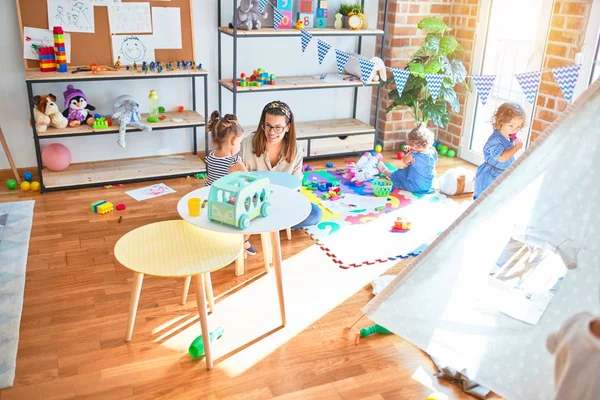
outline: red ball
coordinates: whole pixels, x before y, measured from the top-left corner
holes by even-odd
[[[401,151],[397,153],[397,157],[400,161],[401,160],[403,159],[405,155],[404,152]]]

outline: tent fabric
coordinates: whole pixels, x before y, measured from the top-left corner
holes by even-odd
[[[363,312],[373,321],[411,342],[443,363],[463,372],[465,376],[509,399],[553,398],[553,373],[554,360],[545,348],[545,339],[550,332],[557,330],[567,318],[581,311],[600,313],[600,186],[597,182],[600,174],[600,81],[599,79],[550,126],[504,174],[499,177],[469,208],[384,290],[363,308]],[[511,236],[523,238],[531,244],[555,251],[570,269],[538,324],[530,325],[501,313],[487,302],[486,293],[489,272]]]

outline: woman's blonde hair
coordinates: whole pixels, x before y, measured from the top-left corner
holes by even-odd
[[[514,103],[507,103],[502,104],[496,111],[493,117],[492,122],[492,126],[497,130],[501,129],[503,125],[511,121],[512,119],[517,117],[523,119],[523,127],[525,124],[525,119],[526,117],[524,109],[518,104]]]
[[[268,114],[276,116],[284,116],[289,129],[284,137],[283,154],[286,162],[291,163],[296,156],[297,147],[295,127],[293,114],[289,106],[285,103],[281,101],[274,101],[267,104],[263,109],[260,120],[252,141],[252,152],[257,156],[262,156],[266,150],[266,144],[267,142],[264,128],[266,116]]]
[[[425,123],[420,123],[418,127],[410,131],[407,136],[407,141],[409,145],[414,146],[415,144],[420,146],[424,148],[428,148],[432,147],[434,140],[434,134],[427,128]]]
[[[207,128],[211,133],[212,140],[217,149],[221,149],[223,144],[231,133],[237,137],[244,135],[243,134],[243,130],[239,123],[236,115],[232,114],[226,114],[221,119],[219,111],[216,110],[212,112],[210,119],[207,124]]]

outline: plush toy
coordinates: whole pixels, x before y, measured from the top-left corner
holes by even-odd
[[[369,152],[365,152],[361,157],[357,163],[349,166],[350,170],[348,173],[352,183],[353,182],[361,183],[369,180],[374,178],[380,174],[380,170],[378,166],[379,162],[383,159],[382,155],[379,153],[373,155]]]
[[[70,127],[75,127],[81,125],[82,122],[92,126],[94,121],[94,118],[92,113],[96,108],[88,103],[87,98],[81,90],[77,89],[72,85],[68,85],[67,90],[63,93],[65,100],[65,108],[63,114],[68,120]]]
[[[439,188],[442,193],[451,196],[466,193],[472,193],[474,190],[475,178],[475,174],[462,168],[451,168],[439,178]]]
[[[266,18],[268,14],[265,10],[262,14],[259,11],[259,4],[258,0],[241,0],[238,8],[237,9],[237,29],[245,30],[260,29],[261,27],[261,23],[260,18]],[[230,28],[233,28],[233,24],[230,22]]]
[[[385,65],[382,59],[377,57],[373,57],[369,60],[375,63],[375,65],[367,82],[374,81],[374,82],[383,81],[387,81],[387,73]],[[358,58],[362,57],[358,54],[354,53],[350,53],[350,57],[345,67],[346,72],[361,78],[361,73],[360,66]]]
[[[36,130],[38,133],[45,132],[48,126],[61,129],[67,127],[69,121],[60,112],[56,102],[56,98],[52,93],[47,95],[37,95],[33,97],[34,105],[34,109],[33,107]]]
[[[123,95],[116,99],[114,105],[115,111],[111,118],[118,120],[120,125],[118,144],[125,149],[126,145],[125,136],[127,125],[132,126],[144,131],[148,132],[152,130],[152,128],[140,122],[141,120],[141,115],[139,111],[139,103],[127,95]]]

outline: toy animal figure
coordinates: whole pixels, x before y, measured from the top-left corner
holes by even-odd
[[[375,65],[367,82],[375,81],[373,82],[386,81],[387,79],[387,73],[385,65],[382,59],[377,57],[373,57],[369,60],[375,63]],[[361,77],[361,73],[359,61],[360,55],[355,53],[350,53],[350,57],[345,67],[345,71],[350,74]]]
[[[472,193],[474,190],[475,178],[475,174],[463,168],[452,168],[447,171],[440,177],[438,182],[440,191],[445,194],[451,196],[466,193]]]
[[[241,0],[236,12],[237,12],[237,28],[243,30],[261,29],[261,23],[260,18],[266,18],[268,14],[265,10],[262,14],[259,11],[259,5],[258,0]],[[233,24],[229,24],[230,28],[233,28]]]
[[[144,131],[148,132],[152,130],[151,127],[141,123],[141,115],[139,111],[139,103],[127,95],[122,95],[114,102],[115,111],[111,118],[118,120],[120,124],[118,144],[125,149],[126,145],[126,141],[125,138],[127,125],[132,126]]]
[[[369,180],[374,178],[380,174],[380,171],[378,165],[383,158],[380,153],[373,155],[369,152],[365,152],[349,173],[352,182],[362,183]]]
[[[72,85],[68,85],[67,90],[63,93],[65,100],[65,109],[62,114],[67,118],[69,127],[75,127],[81,125],[81,123],[86,123],[90,126],[93,126],[94,118],[92,113],[96,108],[88,103],[87,98],[81,90],[77,89]]]
[[[36,131],[39,133],[46,131],[48,126],[60,129],[68,127],[68,120],[60,112],[56,102],[56,97],[51,93],[47,95],[37,95],[33,97],[34,105],[34,115]]]

